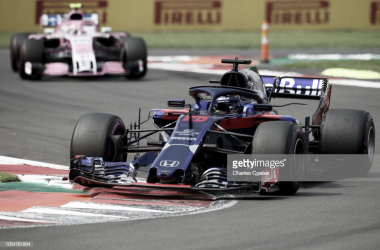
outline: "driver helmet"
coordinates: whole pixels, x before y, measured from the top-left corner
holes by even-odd
[[[243,107],[242,106],[240,97],[238,95],[236,96],[222,96],[218,98],[214,101],[213,108],[214,112],[234,113],[239,114],[243,111]]]

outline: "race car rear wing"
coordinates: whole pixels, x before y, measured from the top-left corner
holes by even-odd
[[[63,22],[68,20],[68,15],[66,14],[43,14],[40,19],[40,23],[42,27],[55,27]],[[83,14],[83,21],[92,21],[96,24],[99,24],[99,17],[97,13],[91,13],[87,14]]]
[[[313,135],[317,136],[315,128],[321,124],[323,114],[329,110],[331,94],[331,85],[329,85],[327,78],[316,78],[294,77],[280,77],[260,75],[265,86],[269,99],[268,101],[269,103],[271,98],[279,97],[284,98],[319,99],[319,104],[312,118],[312,126],[314,126]]]
[[[321,95],[325,92],[328,84],[328,78],[316,78],[294,77],[286,77],[288,76],[280,77],[260,75],[265,86],[266,90],[268,96],[276,97],[289,98],[314,99],[320,99]]]

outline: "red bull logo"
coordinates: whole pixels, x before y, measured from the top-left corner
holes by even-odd
[[[68,5],[74,1],[70,0],[54,1],[52,0],[41,0],[36,2],[36,8],[35,23],[39,25],[40,18],[42,14],[67,14],[70,10]],[[108,0],[84,0],[80,1],[84,4],[84,8],[82,11],[85,13],[97,13],[99,17],[99,24],[106,24],[107,20],[107,14]]]
[[[268,1],[266,4],[266,19],[269,24],[276,25],[312,25],[327,24],[329,23],[330,15],[329,9],[330,7],[330,1],[326,0],[311,0],[307,1]]]
[[[169,0],[165,1],[156,1],[155,4],[154,23],[157,25],[216,25],[221,24],[221,9],[222,5],[221,1],[214,1],[210,0],[200,1],[174,1]]]

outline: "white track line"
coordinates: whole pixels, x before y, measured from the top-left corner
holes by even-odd
[[[352,86],[359,87],[376,88],[380,88],[380,82],[367,81],[348,79],[329,79],[329,83],[330,83],[333,85],[337,85]]]
[[[54,186],[63,188],[68,189],[72,189],[72,188],[74,184],[73,184],[68,181],[64,181],[62,180],[63,176],[42,175],[36,175],[22,174],[18,174],[19,179],[23,182],[34,183],[40,183],[45,184],[49,186]]]
[[[373,54],[368,53],[364,54],[350,54],[346,55],[340,54],[294,54],[288,55],[289,60],[290,59],[301,60],[365,60],[380,59],[380,54]]]
[[[34,207],[27,209],[22,211],[22,212],[31,213],[52,214],[63,215],[75,215],[80,216],[99,217],[103,217],[122,218],[129,218],[127,217],[122,216],[118,216],[99,214],[88,213],[82,212],[72,211],[68,210],[51,208],[39,207]]]
[[[191,72],[196,73],[211,74],[215,74],[220,75],[224,74],[227,70],[224,70],[207,69],[207,67],[213,67],[213,65],[205,65],[191,64],[171,63],[164,63],[166,62],[161,63],[151,62],[153,63],[149,63],[149,68],[152,69],[166,70],[170,71]]]
[[[16,158],[8,157],[4,156],[0,156],[0,165],[22,165],[24,164],[34,166],[51,168],[53,169],[68,170],[69,168],[68,166],[64,166],[60,165],[46,163],[28,160]]]
[[[95,203],[87,202],[70,202],[66,204],[61,206],[61,208],[72,208],[91,209],[96,209],[109,210],[128,211],[142,212],[167,213],[171,213],[173,212],[165,211],[139,208],[123,206],[119,205],[104,205]]]
[[[184,55],[180,55],[178,56],[148,56],[147,60],[150,62],[168,62],[179,61],[181,62],[193,60],[200,58],[197,56],[190,56]]]
[[[24,222],[32,222],[36,223],[34,222],[41,223],[54,223],[56,222],[48,221],[38,220],[24,219],[16,217],[0,215],[0,219],[3,220],[19,221]]]

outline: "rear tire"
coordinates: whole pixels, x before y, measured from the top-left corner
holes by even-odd
[[[12,35],[10,43],[10,51],[11,67],[14,72],[17,72],[19,67],[19,56],[20,58],[19,51],[19,46],[23,41],[27,39],[30,34],[31,33],[20,33]]]
[[[366,111],[346,109],[331,109],[324,114],[320,130],[321,137],[320,138],[320,154],[367,154],[368,156],[365,161],[354,165],[360,166],[360,169],[356,168],[349,171],[355,171],[355,174],[366,175],[369,171],[372,165],[375,151],[375,128],[372,116]]]
[[[128,73],[125,77],[133,79],[140,78],[145,76],[147,72],[147,48],[145,42],[142,38],[136,37],[127,37],[123,38],[125,50],[124,59],[124,67]]]
[[[84,155],[90,157],[102,157],[104,161],[112,161],[117,158],[121,158],[115,154],[115,147],[111,138],[112,135],[124,135],[126,130],[123,121],[118,116],[102,113],[89,113],[82,116],[78,121],[75,127],[72,135],[70,153],[70,159],[74,159],[76,155]],[[121,160],[125,162],[125,154],[123,154],[124,158]]]
[[[252,154],[305,154],[305,142],[300,128],[295,124],[283,121],[274,121],[272,122],[265,122],[260,124],[255,132],[252,144]],[[281,171],[287,171],[286,175],[295,180],[290,182],[280,181],[278,185],[280,189],[276,194],[287,195],[294,195],[302,185],[302,178],[306,172],[302,165],[301,169],[293,168],[287,169],[289,168],[284,169],[280,168],[280,177],[282,175]]]
[[[38,80],[42,77],[44,54],[44,49],[43,44],[41,40],[29,39],[25,39],[19,46],[19,55],[20,53],[19,62],[19,67],[18,71],[21,78],[24,79]],[[32,74],[27,74],[25,65],[29,62],[34,66],[30,69]]]

